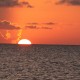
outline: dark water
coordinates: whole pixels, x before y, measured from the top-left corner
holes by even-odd
[[[63,46],[57,45],[10,45],[6,44],[6,45],[1,44],[0,47],[0,80],[80,80],[80,46],[65,46],[61,45]]]

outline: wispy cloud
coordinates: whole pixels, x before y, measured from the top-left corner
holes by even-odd
[[[6,33],[6,39],[9,39],[11,36],[10,32],[7,30]]]
[[[1,31],[0,34],[3,39],[7,39],[6,38],[2,33]]]
[[[38,26],[25,26],[26,29],[54,29],[51,27],[46,27],[42,26],[44,27]]]
[[[54,29],[51,27],[41,27],[41,29]]]
[[[30,25],[31,26],[25,26],[26,29],[39,29],[39,27]]]
[[[6,30],[4,35],[1,31],[0,33],[1,37],[6,40],[10,39],[11,37],[11,33],[7,30]]]
[[[19,2],[19,0],[0,0],[0,7],[12,7],[21,6],[19,7],[25,6],[29,8],[33,8],[33,6],[28,2],[27,1]]]
[[[51,22],[40,23],[36,22],[30,22],[32,23],[27,23],[27,26],[24,27],[27,29],[53,29],[53,27],[51,27],[55,25],[55,23]]]
[[[80,6],[80,0],[60,0],[55,4],[67,4],[76,6]]]
[[[17,41],[19,41],[21,39],[23,30],[21,28],[18,32],[17,37],[18,35]]]
[[[38,25],[40,23],[34,22],[30,23],[26,23],[29,25]]]
[[[13,29],[19,30],[20,28],[21,27],[16,27],[16,26],[7,21],[1,21],[0,24],[0,29],[9,30],[15,30]]]
[[[46,22],[48,23],[44,23],[42,24],[49,25],[55,25],[55,23],[51,22]]]
[[[56,24],[52,22],[48,22],[42,23],[33,22],[31,23],[26,23],[29,25],[54,25]]]

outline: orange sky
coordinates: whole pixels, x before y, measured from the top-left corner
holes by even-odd
[[[80,43],[80,35],[79,37],[80,31],[80,4],[73,4],[69,2],[66,2],[66,0],[64,0],[64,3],[59,2],[62,0],[59,0],[27,0],[22,0],[19,2],[26,1],[24,2],[28,1],[29,2],[25,4],[27,5],[26,7],[24,3],[14,2],[14,0],[5,0],[6,2],[6,3],[3,7],[3,5],[4,4],[0,4],[0,43],[15,43],[17,44],[19,40],[24,39],[28,39],[34,44],[68,44],[66,45],[74,44],[79,45]],[[11,2],[7,5],[7,1],[8,3],[9,1],[13,1]],[[15,3],[12,5],[8,5],[11,3]],[[60,4],[55,4],[58,2]],[[75,0],[73,0],[74,3]],[[80,3],[80,0],[78,0],[79,1]],[[69,1],[71,0],[67,0]],[[1,3],[1,0],[0,2]]]

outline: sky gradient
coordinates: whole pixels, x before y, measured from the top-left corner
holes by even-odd
[[[17,44],[19,40],[23,39],[27,39],[31,41],[33,45],[34,44],[59,44],[76,45],[80,45],[80,12],[80,0],[0,0],[0,43],[6,43]]]

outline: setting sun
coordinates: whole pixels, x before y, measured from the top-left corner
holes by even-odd
[[[27,45],[31,44],[31,41],[26,39],[22,39],[17,43],[20,44],[29,44]]]

